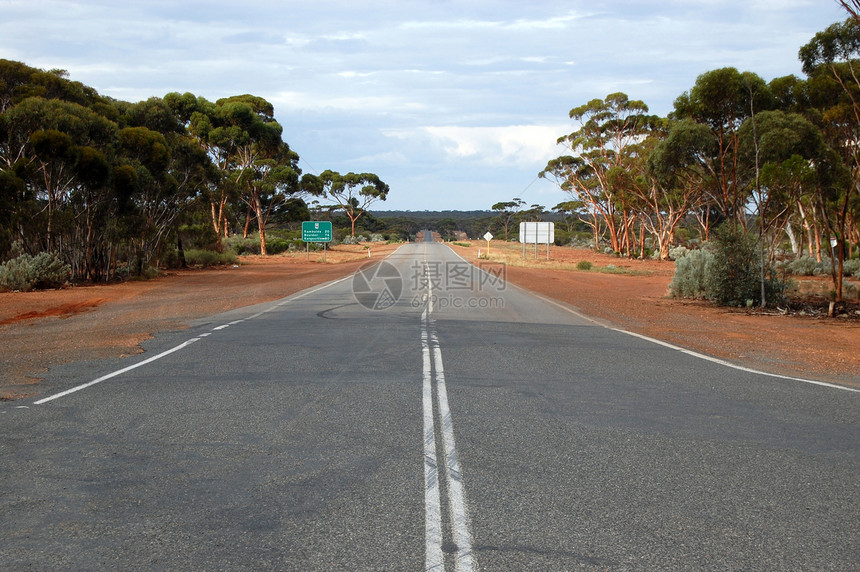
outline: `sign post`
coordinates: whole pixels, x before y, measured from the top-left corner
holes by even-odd
[[[535,258],[537,258],[538,244],[546,243],[547,249],[547,260],[549,260],[549,249],[550,245],[554,240],[554,222],[521,222],[519,239],[523,246],[523,257],[525,260],[525,245],[534,243],[535,247]]]
[[[487,242],[487,255],[489,258],[490,250],[490,242],[493,237],[493,236],[489,231],[483,235],[483,237]]]
[[[324,245],[324,257],[323,261],[326,262],[326,251],[327,243],[332,241],[332,223],[329,221],[302,221],[302,241],[306,243],[307,247],[307,258],[309,262],[309,245],[311,242],[318,243],[322,242]]]

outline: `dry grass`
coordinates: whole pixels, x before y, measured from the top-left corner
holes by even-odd
[[[365,243],[354,245],[339,245],[327,248],[324,252],[321,246],[319,250],[312,250],[308,253],[304,250],[277,254],[264,257],[259,255],[244,255],[239,257],[241,263],[265,264],[302,263],[311,262],[331,264],[335,264],[369,258],[384,257],[398,248],[402,244],[389,244],[381,242]]]
[[[567,247],[549,246],[549,259],[547,259],[547,245],[538,245],[536,257],[534,245],[526,245],[524,259],[523,244],[500,241],[491,241],[489,253],[487,255],[486,240],[466,248],[453,243],[449,244],[463,256],[472,260],[478,260],[478,253],[480,249],[480,259],[501,263],[513,267],[536,268],[567,271],[633,275],[650,275],[672,273],[675,266],[670,262],[662,262],[651,260],[634,260],[601,254],[589,249]],[[592,266],[590,270],[579,270],[576,265],[582,261],[590,262]]]

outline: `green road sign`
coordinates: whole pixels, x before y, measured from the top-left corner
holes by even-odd
[[[332,223],[328,221],[304,221],[302,224],[302,241],[307,243],[314,242],[332,242]]]

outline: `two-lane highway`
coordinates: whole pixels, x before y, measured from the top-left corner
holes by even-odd
[[[54,370],[35,401],[0,405],[0,569],[17,569],[548,570],[858,569],[857,525],[860,509],[860,393],[738,370],[600,325],[505,283],[503,266],[475,268],[438,243],[407,244],[383,262],[367,266],[353,276],[278,301],[213,317],[186,330],[156,337],[136,358],[69,365]]]

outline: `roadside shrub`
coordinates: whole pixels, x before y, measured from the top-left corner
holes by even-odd
[[[787,268],[791,274],[801,276],[807,276],[820,275],[829,272],[830,264],[830,259],[827,257],[822,257],[822,261],[818,262],[815,258],[805,255],[800,258],[788,263]]]
[[[731,224],[725,224],[716,231],[714,260],[707,281],[708,296],[720,305],[735,306],[744,306],[748,300],[760,298],[760,285],[758,268],[759,256],[755,238],[745,233],[742,229]]]
[[[148,265],[143,268],[142,273],[138,277],[139,279],[146,280],[151,280],[158,277],[163,276],[163,272],[157,267]]]
[[[385,242],[385,238],[382,234],[378,233],[372,233],[370,237],[370,242]]]
[[[577,262],[576,268],[579,270],[583,271],[587,271],[591,270],[592,266],[592,263],[588,261],[584,260]]]
[[[7,291],[29,291],[31,287],[28,277],[29,263],[23,258],[30,255],[23,255],[8,261],[0,265],[0,289]]]
[[[286,240],[282,238],[274,237],[267,240],[267,254],[278,254],[287,251],[291,245],[291,241]]]
[[[714,244],[714,259],[707,277],[707,287],[708,297],[720,305],[731,306],[748,306],[761,303],[761,254],[756,237],[731,224],[727,224],[717,229]],[[774,268],[765,268],[765,294],[769,303],[780,303],[789,284],[777,277]]]
[[[354,245],[358,244],[362,242],[367,242],[367,238],[361,235],[352,236],[347,234],[342,241],[342,244],[349,245]]]
[[[220,254],[214,251],[197,249],[190,249],[185,251],[186,262],[190,265],[195,266],[200,266],[204,267],[229,264],[235,264],[238,260],[236,253],[230,249]]]
[[[56,255],[43,252],[35,256],[23,254],[0,265],[0,290],[12,290],[27,291],[35,289],[52,288],[61,286],[67,282],[70,276],[71,267],[63,263]]]
[[[570,239],[568,245],[575,248],[584,248],[593,249],[594,245],[593,237],[588,234],[574,234]]]
[[[223,240],[223,248],[225,252],[231,251],[239,255],[249,255],[260,254],[260,244],[259,239],[250,238],[243,238],[240,236],[232,236]]]
[[[843,274],[847,276],[858,276],[860,273],[860,259],[851,259],[843,261]]]
[[[675,272],[669,287],[671,296],[678,298],[707,298],[721,305],[747,307],[761,303],[761,253],[755,236],[746,234],[740,229],[727,224],[716,231],[714,241],[703,244],[701,249],[691,250],[681,247],[672,251],[678,257],[675,262]],[[768,303],[782,303],[790,284],[777,276],[775,268],[765,268],[765,293]]]
[[[670,247],[668,254],[670,259],[676,261],[680,259],[686,255],[690,250],[684,246],[678,245],[680,246]]]
[[[710,272],[710,267],[713,263],[714,255],[706,250],[688,250],[683,247],[678,247],[683,249],[683,252],[675,251],[678,256],[675,260],[675,271],[669,287],[671,296],[678,298],[701,298],[708,297],[708,279]]]

